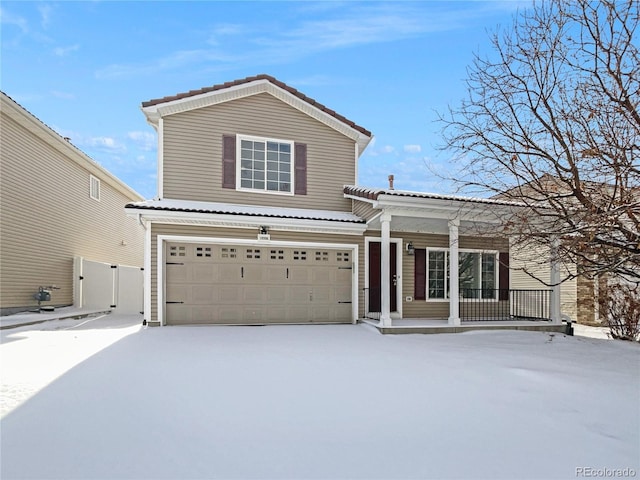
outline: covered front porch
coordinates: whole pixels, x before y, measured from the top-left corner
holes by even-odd
[[[509,263],[509,244],[500,227],[518,205],[490,199],[477,199],[391,190],[375,190],[345,186],[345,196],[356,200],[355,207],[367,220],[364,255],[360,321],[373,325],[383,333],[446,333],[472,330],[511,329],[566,331],[567,325],[562,323],[560,308],[560,275],[552,251],[549,259],[550,271],[549,288],[534,290],[511,288]]]

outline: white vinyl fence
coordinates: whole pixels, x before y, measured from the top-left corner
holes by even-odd
[[[87,260],[82,257],[76,257],[74,263],[74,306],[80,308],[103,309],[111,309],[114,313],[127,314],[135,314],[143,312],[143,270],[139,267],[115,265]]]

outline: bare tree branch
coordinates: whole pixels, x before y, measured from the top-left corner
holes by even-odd
[[[552,0],[537,3],[517,16],[512,29],[496,32],[491,38],[494,53],[487,58],[476,55],[468,71],[468,96],[459,106],[440,116],[445,143],[442,149],[454,153],[453,163],[459,168],[450,176],[462,190],[498,196],[525,204],[504,227],[524,245],[549,245],[553,238],[562,238],[560,257],[566,264],[579,264],[580,274],[589,276],[607,272],[640,280],[640,56],[637,33],[640,21],[638,0],[565,1]]]

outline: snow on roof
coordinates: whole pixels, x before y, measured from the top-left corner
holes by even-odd
[[[232,204],[209,202],[165,199],[161,200],[150,200],[126,204],[125,208],[151,210],[216,214],[237,215],[261,217],[284,218],[329,221],[353,223],[366,223],[363,219],[350,212],[345,212],[296,208],[288,208],[263,206]]]
[[[371,200],[377,200],[380,195],[384,195],[406,197],[418,198],[437,199],[453,201],[499,205],[518,206],[524,205],[517,202],[475,197],[469,197],[422,192],[369,188],[350,185],[346,185],[343,190],[344,194]]]

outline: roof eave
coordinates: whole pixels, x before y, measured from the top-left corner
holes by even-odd
[[[153,223],[175,223],[221,227],[258,228],[265,225],[271,230],[294,231],[362,235],[367,228],[365,223],[341,221],[289,218],[255,215],[229,214],[198,212],[191,212],[142,208],[129,205],[124,209],[129,216],[135,216]]]
[[[372,134],[367,135],[358,129],[320,109],[267,79],[263,78],[244,83],[186,97],[141,107],[148,123],[157,128],[159,119],[166,116],[223,103],[263,93],[267,93],[315,119],[353,140],[358,144],[358,150],[361,155],[372,139]]]
[[[127,198],[134,201],[140,201],[145,198],[103,167],[68,140],[64,138],[54,130],[2,91],[3,104],[2,109],[4,114],[8,115],[33,134],[37,136],[43,141],[63,154],[67,158],[88,171],[97,178],[105,182],[121,193]]]

